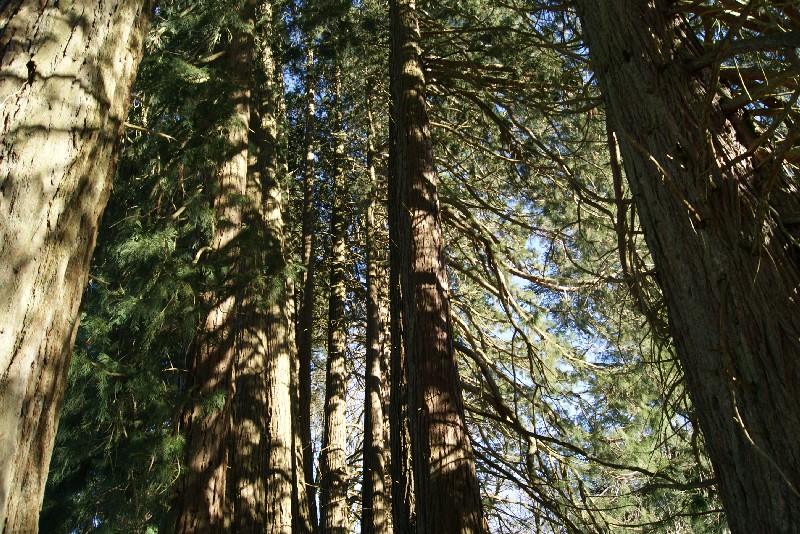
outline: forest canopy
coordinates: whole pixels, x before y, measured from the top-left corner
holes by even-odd
[[[173,532],[372,533],[792,532],[800,520],[800,198],[798,187],[800,156],[800,11],[795,2],[759,0],[542,1],[214,0],[121,1],[117,10],[98,0],[46,3],[18,0],[0,5],[0,107],[5,121],[0,139],[0,365],[0,447],[7,451],[0,467],[1,532]]]

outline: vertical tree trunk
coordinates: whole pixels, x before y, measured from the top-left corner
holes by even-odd
[[[228,449],[230,437],[233,367],[238,348],[240,321],[238,278],[234,275],[242,265],[239,260],[242,252],[239,241],[243,220],[241,197],[246,194],[248,169],[248,149],[251,91],[250,64],[252,60],[253,37],[251,33],[242,31],[233,39],[228,52],[233,108],[232,126],[228,134],[228,158],[218,173],[215,207],[218,222],[212,246],[216,262],[227,271],[224,284],[205,295],[210,310],[188,366],[190,400],[183,417],[182,429],[187,445],[186,474],[179,483],[179,499],[177,503],[176,532],[180,534],[199,533],[223,533],[230,529],[228,490]]]
[[[180,534],[199,533],[222,533],[228,530],[228,507],[227,480],[232,388],[231,377],[235,343],[233,336],[235,313],[234,296],[229,296],[216,303],[206,318],[201,339],[197,340],[188,363],[190,399],[182,417],[181,430],[186,440],[186,472],[177,484],[178,498],[176,505],[177,515],[175,532]]]
[[[418,532],[429,534],[485,532],[480,492],[471,447],[466,428],[458,371],[454,355],[447,279],[445,268],[434,162],[425,99],[425,81],[420,58],[419,31],[414,0],[392,0],[391,8],[393,122],[396,133],[393,147],[396,151],[394,179],[398,182],[398,197],[389,219],[397,229],[399,267],[403,320],[403,337],[407,366],[410,432],[412,441],[414,480]]]
[[[389,416],[390,438],[390,468],[392,479],[391,491],[392,511],[392,522],[395,533],[416,532],[416,522],[412,466],[412,454],[408,421],[408,391],[406,377],[406,361],[403,346],[402,306],[401,298],[398,243],[399,238],[397,225],[390,220],[389,229],[389,275],[390,327]],[[399,202],[399,183],[395,176],[396,170],[395,129],[390,117],[389,144],[389,168],[388,201],[390,218],[401,209]]]
[[[347,501],[348,477],[346,459],[346,371],[345,367],[347,327],[345,313],[346,288],[345,283],[346,261],[345,247],[344,188],[344,133],[342,119],[340,70],[336,65],[333,91],[335,152],[334,157],[335,163],[331,220],[331,260],[328,335],[328,354],[326,378],[325,411],[325,426],[322,446],[321,523],[323,534],[346,534],[349,530],[349,509]]]
[[[305,467],[304,431],[300,421],[302,412],[300,388],[301,378],[297,336],[297,311],[296,280],[294,276],[294,255],[288,252],[288,248],[284,246],[284,263],[288,269],[285,278],[287,287],[286,304],[288,323],[288,342],[290,357],[291,375],[290,388],[291,402],[290,421],[291,425],[292,477],[292,534],[312,534],[314,530]],[[273,10],[273,22],[275,30],[273,61],[276,67],[275,72],[279,123],[285,132],[286,126],[285,82],[282,68],[281,45],[285,37],[286,28],[283,24],[282,10]],[[288,136],[280,134],[280,127],[277,134],[278,143],[279,185],[287,196],[292,189],[289,185],[288,155],[289,151]],[[291,210],[291,202],[288,198],[283,203],[283,220],[295,222]],[[281,234],[287,237],[282,228]]]
[[[670,324],[695,409],[719,480],[719,487],[732,531],[741,533],[794,532],[800,524],[800,318],[797,289],[800,284],[800,252],[792,235],[789,216],[798,214],[797,185],[772,160],[761,166],[745,155],[746,148],[716,100],[707,99],[709,72],[689,73],[682,65],[702,53],[684,22],[670,12],[672,1],[658,0],[649,2],[578,0],[578,6],[612,126],[619,137],[625,167],[668,307]],[[767,199],[764,192],[771,175],[775,180]],[[766,201],[771,209],[758,209]]]
[[[305,449],[303,445],[303,431],[300,421],[302,412],[300,390],[300,363],[296,353],[297,343],[295,336],[297,331],[291,327],[296,325],[295,308],[291,305],[286,308],[290,312],[289,321],[289,346],[296,350],[290,360],[291,366],[291,379],[290,388],[292,405],[291,410],[292,434],[292,532],[296,534],[313,534],[314,528],[311,518],[311,510],[305,472]],[[287,303],[296,303],[296,298],[295,292],[296,288],[294,280],[288,280]]]
[[[279,84],[275,82],[281,71],[274,61],[273,12],[271,2],[258,1],[255,17],[256,97],[251,116],[252,144],[254,166],[248,176],[248,221],[251,234],[248,249],[252,255],[249,272],[245,273],[248,284],[243,306],[244,313],[241,344],[235,370],[235,413],[234,472],[236,477],[235,514],[237,532],[267,532],[271,534],[290,534],[292,530],[292,481],[293,461],[291,413],[291,361],[288,306],[288,284],[284,251],[283,207],[278,148]]]
[[[318,521],[313,465],[313,450],[311,440],[311,370],[313,335],[314,282],[315,266],[314,242],[316,214],[314,206],[314,168],[315,150],[314,146],[315,118],[314,63],[313,50],[309,44],[307,61],[306,82],[306,109],[304,142],[305,154],[302,182],[303,197],[302,204],[302,240],[301,261],[304,269],[301,275],[301,292],[297,326],[298,361],[300,408],[298,420],[300,431],[306,490],[312,530],[317,529]]]
[[[99,221],[106,204],[115,167],[115,150],[127,113],[131,89],[149,22],[151,2],[141,0],[112,3],[86,0],[60,4],[29,0],[4,1],[0,10],[0,114],[2,118],[0,148],[0,362],[0,532],[35,532],[64,391],[71,347],[74,340],[82,291],[86,284]]]
[[[389,532],[387,491],[384,485],[385,476],[384,407],[382,392],[385,343],[385,319],[386,315],[385,296],[385,255],[380,249],[387,236],[381,238],[375,215],[379,190],[374,161],[375,151],[373,146],[374,130],[371,112],[368,108],[369,132],[367,162],[371,186],[370,197],[366,217],[367,303],[365,391],[363,465],[361,534],[373,534]]]

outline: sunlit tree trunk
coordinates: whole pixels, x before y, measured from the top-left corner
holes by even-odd
[[[323,534],[344,534],[349,532],[349,509],[347,501],[348,476],[346,458],[346,388],[347,380],[345,364],[347,327],[345,312],[346,289],[345,284],[346,262],[345,241],[344,162],[345,144],[342,118],[340,70],[337,65],[334,83],[334,134],[335,138],[333,198],[331,217],[331,257],[328,335],[328,355],[326,377],[324,428],[321,456],[321,525]]]
[[[112,3],[96,1],[51,2],[11,0],[0,5],[0,267],[0,505],[0,532],[36,532],[69,362],[69,355],[78,323],[78,311],[101,216],[107,202],[116,160],[116,147],[127,113],[132,87],[150,17],[150,1],[137,0]]]
[[[314,474],[313,449],[311,441],[311,370],[313,335],[314,281],[316,258],[314,252],[316,211],[314,205],[314,171],[315,149],[314,139],[315,125],[314,57],[313,50],[309,46],[306,64],[306,108],[304,141],[305,159],[303,170],[302,183],[303,198],[302,203],[302,214],[301,261],[303,268],[300,279],[301,289],[297,326],[299,406],[298,422],[301,442],[306,491],[312,530],[318,525]]]
[[[242,31],[233,39],[228,52],[233,114],[227,140],[227,159],[219,170],[215,204],[217,225],[212,245],[214,262],[227,271],[223,284],[204,296],[209,310],[187,367],[189,403],[183,414],[182,431],[186,441],[186,472],[178,486],[176,533],[227,532],[230,528],[228,484],[229,460],[228,449],[231,429],[232,373],[238,346],[240,319],[238,279],[235,275],[242,266],[240,259],[242,252],[239,241],[243,220],[242,198],[246,193],[248,169],[248,147],[250,120],[251,90],[250,66],[253,44],[252,32]]]
[[[218,199],[219,225],[214,247],[224,260],[227,255],[227,271],[231,288],[217,290],[204,335],[204,349],[194,367],[195,386],[200,394],[193,406],[195,425],[188,425],[189,467],[178,517],[178,532],[292,532],[292,444],[290,384],[291,380],[288,293],[283,248],[283,222],[277,135],[279,100],[272,49],[271,4],[248,2],[242,8],[243,29],[231,45],[234,114],[229,127],[229,162],[223,167]],[[209,410],[208,396],[218,394],[225,383],[230,390],[224,408]]]
[[[420,58],[419,32],[415,0],[392,0],[391,10],[393,126],[396,132],[392,148],[396,151],[392,179],[396,180],[398,197],[390,207],[390,224],[396,225],[403,322],[403,344],[406,356],[410,430],[416,500],[417,531],[426,534],[485,532],[480,492],[471,446],[466,428],[460,382],[454,352],[435,170],[425,98],[425,80]]]
[[[314,528],[311,518],[311,512],[306,482],[302,427],[299,422],[301,411],[300,398],[300,366],[297,352],[296,325],[296,285],[294,257],[289,251],[289,246],[285,243],[282,248],[286,272],[282,277],[285,281],[287,290],[284,304],[288,320],[287,335],[291,380],[289,385],[291,402],[290,421],[291,435],[292,493],[292,534],[311,534]],[[275,67],[277,114],[277,127],[276,136],[277,144],[278,178],[277,185],[284,196],[289,194],[292,188],[289,184],[291,177],[288,166],[289,147],[288,136],[280,132],[287,128],[287,104],[283,95],[287,92],[282,67],[281,44],[286,37],[286,28],[283,22],[283,12],[279,9],[273,11],[272,17],[274,30],[273,47],[273,62]],[[284,241],[289,238],[290,233],[285,230],[286,221],[293,221],[290,198],[285,198],[281,203],[282,221],[281,234]]]
[[[279,129],[281,72],[274,59],[273,7],[269,1],[259,1],[255,7],[255,100],[251,110],[251,147],[254,152],[247,188],[247,209],[248,235],[244,245],[247,249],[249,268],[244,274],[248,284],[243,296],[243,325],[235,369],[234,434],[233,448],[235,485],[235,528],[237,532],[266,532],[272,534],[290,534],[292,529],[293,460],[291,410],[291,350],[288,307],[288,283],[284,247],[283,207],[278,133]]]
[[[771,158],[762,164],[747,154],[747,140],[722,111],[717,98],[708,99],[709,71],[690,72],[683,66],[703,53],[685,22],[671,11],[674,3],[665,0],[609,2],[578,0],[578,6],[611,124],[618,137],[626,171],[668,308],[670,325],[696,413],[718,478],[720,490],[732,531],[743,533],[795,532],[800,524],[800,355],[800,251],[791,225],[799,210],[797,177],[788,175]]]
[[[369,133],[367,163],[371,187],[369,202],[367,208],[366,223],[367,301],[365,392],[362,503],[361,534],[372,534],[390,532],[389,526],[388,491],[385,485],[386,444],[384,438],[384,402],[382,391],[386,347],[385,323],[387,318],[386,299],[386,255],[382,248],[387,236],[376,218],[376,212],[379,189],[374,160],[376,151],[373,146],[374,128],[371,113],[368,109]]]

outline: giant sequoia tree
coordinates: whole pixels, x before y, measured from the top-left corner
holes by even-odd
[[[81,292],[86,283],[100,217],[107,201],[114,170],[115,148],[127,114],[129,98],[150,16],[149,1],[130,1],[113,4],[96,1],[79,1],[64,5],[27,1],[5,2],[0,10],[0,94],[3,116],[0,167],[0,278],[0,449],[4,450],[0,471],[0,530],[7,532],[35,532],[65,384],[71,346],[75,336]]]
[[[239,304],[237,300],[237,289],[233,274],[241,266],[239,241],[243,224],[242,198],[246,190],[251,91],[250,63],[252,59],[253,37],[252,32],[240,31],[233,39],[225,53],[231,78],[230,93],[233,103],[233,111],[227,136],[226,160],[217,172],[217,186],[214,204],[218,219],[211,247],[216,260],[227,274],[220,277],[222,282],[205,295],[207,314],[190,352],[187,364],[188,377],[186,387],[189,399],[183,414],[181,428],[187,443],[186,462],[187,469],[178,486],[176,533],[223,532],[230,518],[226,516],[231,505],[229,487],[229,448],[232,414],[233,370],[237,349]],[[207,406],[216,397],[217,401],[211,410]]]
[[[273,47],[273,12],[271,2],[246,2],[235,16],[237,31],[227,50],[233,113],[228,122],[224,164],[219,171],[215,202],[218,218],[212,249],[222,267],[217,286],[206,297],[209,310],[189,367],[191,401],[183,421],[188,444],[188,468],[182,480],[177,527],[178,532],[221,531],[233,527],[238,531],[290,532],[292,528],[292,490],[293,456],[291,418],[289,317],[287,313],[288,290],[285,268],[278,134],[280,103]]]
[[[425,98],[425,80],[420,56],[418,16],[415,1],[395,0],[391,5],[392,35],[391,77],[394,142],[389,149],[395,152],[390,175],[398,194],[390,208],[390,223],[396,227],[396,233],[400,280],[403,329],[414,483],[418,532],[483,532],[485,528],[479,489],[471,447],[465,424],[463,403],[457,366],[454,355],[448,284],[445,267],[436,177]]]
[[[800,280],[800,249],[797,244],[798,191],[795,171],[785,165],[783,156],[797,138],[796,123],[790,122],[785,142],[765,145],[737,107],[725,106],[730,93],[718,87],[720,62],[727,54],[766,44],[767,39],[733,40],[734,29],[715,47],[705,50],[683,14],[674,12],[674,2],[600,2],[578,1],[590,53],[612,126],[619,139],[624,164],[669,310],[669,320],[697,416],[703,430],[732,529],[737,532],[791,532],[800,524],[800,407],[798,385],[800,381],[800,308],[797,291]],[[790,62],[799,62],[795,49],[778,41],[777,50]],[[739,16],[738,26],[747,23],[749,5]]]

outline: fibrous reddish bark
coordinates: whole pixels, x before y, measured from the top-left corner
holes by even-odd
[[[176,522],[176,533],[226,532],[230,527],[230,497],[228,493],[229,454],[232,408],[232,379],[233,367],[238,349],[240,301],[234,276],[240,256],[239,240],[244,218],[241,199],[246,194],[251,93],[249,70],[253,48],[253,34],[244,31],[236,35],[229,46],[228,56],[233,114],[227,137],[227,159],[219,170],[215,203],[217,225],[212,246],[215,261],[229,271],[224,284],[205,295],[209,310],[188,366],[190,401],[184,413],[182,430],[187,443],[186,462],[187,472],[179,483]]]
[[[242,29],[230,45],[231,77],[234,114],[229,124],[228,160],[223,167],[217,195],[218,227],[213,249],[227,267],[228,285],[208,297],[213,306],[201,341],[203,349],[196,359],[194,381],[200,398],[193,404],[187,438],[189,472],[183,484],[177,526],[178,532],[264,532],[284,534],[292,533],[293,442],[291,420],[291,359],[287,285],[283,245],[283,221],[277,134],[280,109],[276,67],[272,53],[272,4],[253,0],[242,5]],[[223,409],[209,410],[201,400],[222,390],[227,395]],[[263,278],[274,281],[279,289],[271,293]]]
[[[249,227],[247,269],[243,274],[247,284],[242,295],[243,316],[240,347],[235,367],[234,431],[233,454],[235,528],[237,532],[266,532],[272,534],[292,534],[293,459],[291,409],[291,343],[288,309],[288,283],[284,250],[283,206],[278,131],[281,110],[279,84],[281,71],[275,60],[273,6],[269,0],[259,0],[256,5],[254,30],[256,73],[261,82],[254,85],[254,100],[251,110],[251,168],[248,174],[246,218]]]
[[[412,465],[412,455],[408,419],[408,387],[406,379],[406,361],[403,346],[402,306],[400,284],[399,232],[397,226],[390,221],[389,228],[389,282],[390,328],[389,403],[390,466],[391,478],[392,525],[396,532],[413,532],[416,528],[416,521]],[[392,125],[389,132],[389,179],[388,194],[389,216],[399,208],[399,184],[395,176],[397,155],[394,146],[395,129]]]
[[[423,533],[472,533],[485,531],[480,493],[471,446],[467,432],[459,376],[453,348],[452,330],[435,170],[425,98],[425,81],[420,56],[418,21],[414,0],[393,0],[391,4],[392,46],[392,117],[395,134],[392,149],[396,151],[391,178],[397,181],[397,197],[390,207],[390,222],[396,229],[403,321],[403,346],[406,354],[410,431],[416,501],[417,531]]]

